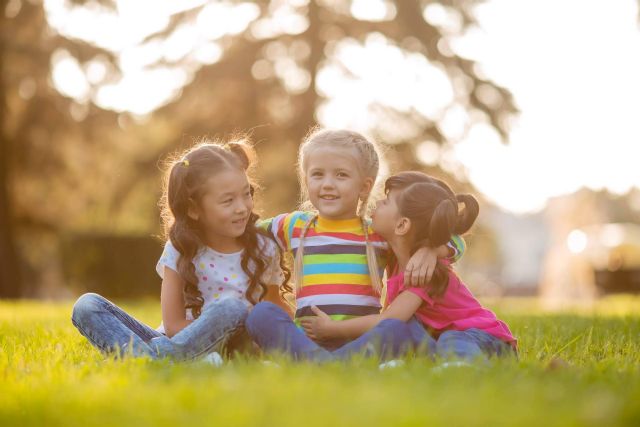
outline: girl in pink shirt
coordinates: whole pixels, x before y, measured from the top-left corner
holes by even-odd
[[[405,286],[403,272],[406,264],[417,247],[426,243],[433,248],[448,242],[453,235],[466,233],[471,227],[479,214],[479,204],[473,196],[465,194],[456,195],[447,184],[440,180],[419,172],[402,172],[389,178],[385,183],[386,198],[379,201],[372,216],[372,225],[375,231],[387,240],[396,257],[387,269],[388,277],[383,311],[379,314],[335,322],[317,308],[311,308],[317,316],[303,321],[302,325],[309,337],[317,342],[338,338],[355,339],[385,319],[396,319],[400,321],[396,333],[404,339],[407,349],[425,349],[432,355],[473,359],[512,354],[516,351],[516,341],[506,324],[498,319],[490,310],[483,308],[451,268],[447,259],[439,261],[430,284],[425,288]]]

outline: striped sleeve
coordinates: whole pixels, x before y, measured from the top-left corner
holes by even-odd
[[[459,235],[454,235],[451,239],[447,244],[449,248],[453,249],[454,253],[452,257],[449,258],[450,262],[454,263],[460,260],[464,254],[466,250],[466,243],[463,238]]]
[[[285,221],[284,221],[289,214],[282,214],[269,218],[263,219],[256,222],[256,226],[261,229],[267,232],[277,243],[280,248],[284,251],[288,251],[289,249],[287,244],[288,238],[287,240],[284,231],[285,231],[283,225]]]
[[[296,212],[281,214],[274,217],[261,220],[256,223],[256,226],[268,232],[275,240],[283,251],[292,251],[291,241],[297,221],[301,219],[305,222],[308,218],[308,213],[299,211],[294,211]]]

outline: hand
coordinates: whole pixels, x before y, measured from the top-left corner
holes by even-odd
[[[334,322],[328,315],[315,306],[311,306],[311,309],[316,316],[311,318],[306,318],[301,321],[301,324],[307,336],[314,341],[318,342],[322,342],[332,338],[330,333],[331,331],[331,327]]]
[[[407,264],[404,274],[404,283],[405,287],[426,286],[430,281],[433,275],[438,259],[438,248],[422,247],[413,254],[413,255]]]

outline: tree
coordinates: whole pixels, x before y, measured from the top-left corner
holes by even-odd
[[[98,95],[101,86],[115,82],[126,73],[120,69],[117,53],[90,41],[62,34],[49,26],[41,3],[13,1],[2,1],[1,59],[0,112],[2,118],[0,170],[3,186],[0,190],[0,296],[20,296],[19,253],[15,232],[23,238],[29,231],[48,231],[55,235],[70,229],[123,230],[123,218],[145,218],[129,226],[153,228],[158,176],[158,160],[170,151],[201,135],[223,136],[250,128],[263,163],[262,180],[266,188],[267,211],[293,208],[297,187],[293,165],[297,146],[310,127],[318,123],[318,111],[329,99],[320,89],[318,79],[330,66],[338,69],[343,77],[357,78],[336,52],[342,44],[362,45],[374,35],[405,56],[422,57],[446,74],[457,90],[455,102],[494,128],[506,140],[508,119],[516,110],[509,92],[479,74],[477,64],[456,54],[448,45],[452,32],[423,18],[424,7],[432,3],[415,0],[387,2],[387,15],[375,20],[354,17],[350,1],[256,1],[249,5],[233,1],[233,6],[256,11],[246,28],[212,36],[206,42],[222,48],[220,59],[202,62],[193,50],[173,57],[161,55],[146,67],[150,70],[164,68],[186,73],[185,85],[142,122],[125,113],[99,108]],[[427,139],[443,145],[451,143],[439,128],[439,117],[428,117],[413,106],[403,110],[381,102],[369,106],[380,124],[393,123],[402,133],[374,124],[368,132],[395,146],[397,167],[426,168],[416,158],[416,146]],[[88,99],[80,100],[58,94],[50,84],[53,56],[63,48],[84,68],[98,56],[110,65],[108,77],[90,85]],[[198,24],[208,9],[221,2],[208,1],[173,14],[164,28],[147,36],[139,46],[158,45],[165,48],[175,35]],[[448,0],[435,5],[459,20],[459,33],[475,24],[472,10],[479,0]],[[95,10],[96,1],[75,1],[68,7]],[[275,26],[275,17],[285,15],[296,25]],[[102,14],[117,9],[112,1],[100,1]],[[44,197],[52,203],[41,203]]]

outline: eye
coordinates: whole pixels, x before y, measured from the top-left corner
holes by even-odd
[[[337,176],[341,178],[345,178],[350,176],[347,173],[343,172],[338,172]]]
[[[311,173],[312,178],[313,177],[317,177],[322,176],[322,173],[319,171],[315,171]]]
[[[229,204],[234,200],[231,198],[230,198],[223,200],[223,202],[221,203],[225,204]]]

